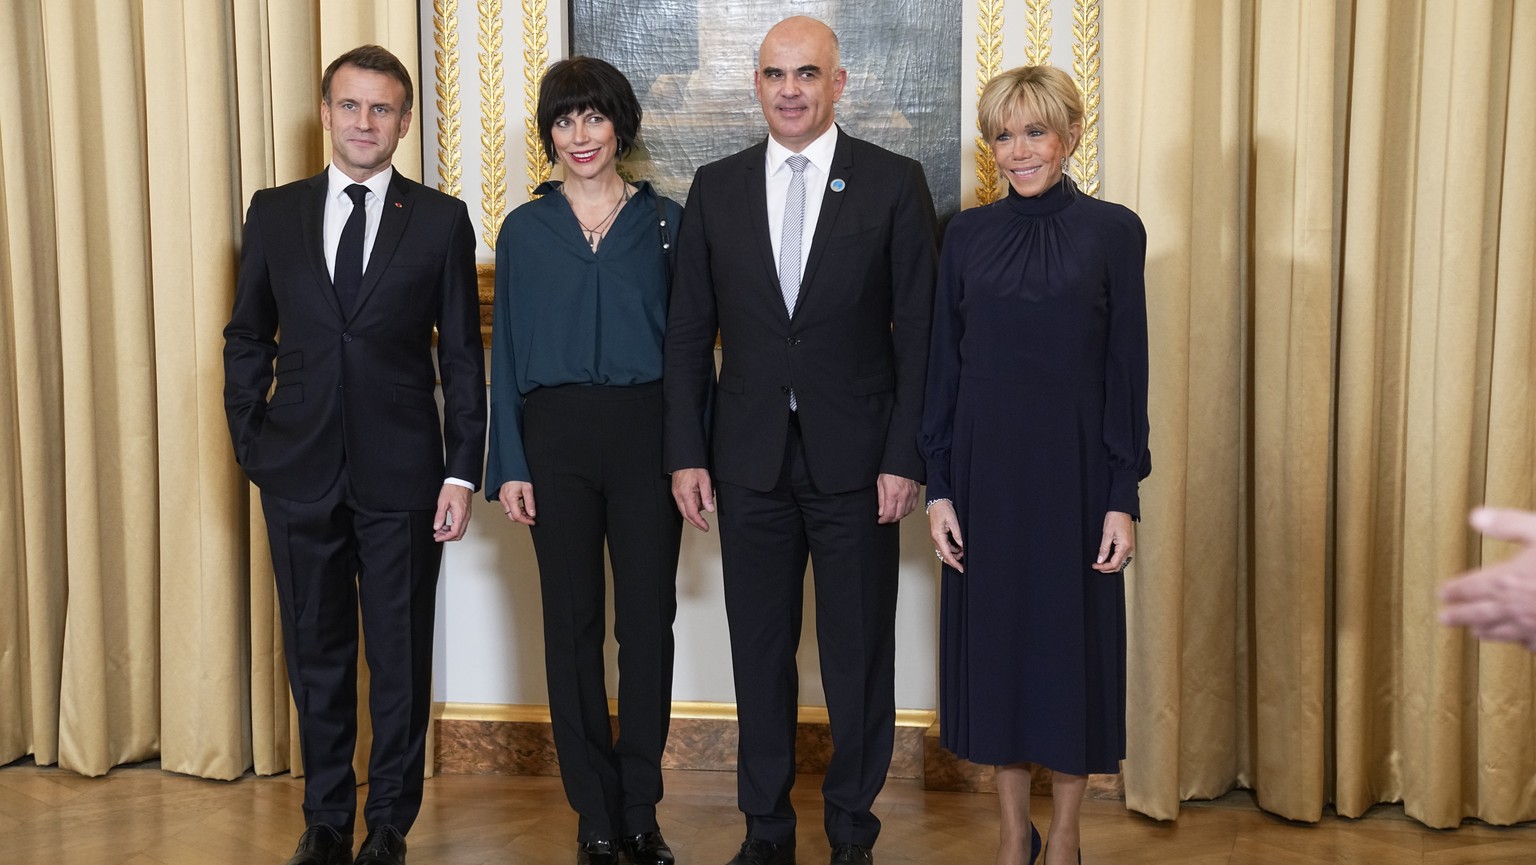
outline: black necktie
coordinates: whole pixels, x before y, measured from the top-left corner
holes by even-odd
[[[333,283],[343,315],[351,315],[362,284],[364,239],[366,226],[366,212],[364,203],[369,188],[360,184],[353,184],[344,189],[355,205],[343,228],[336,252],[334,263]]]

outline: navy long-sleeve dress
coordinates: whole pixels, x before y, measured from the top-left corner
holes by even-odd
[[[1115,772],[1124,755],[1125,626],[1123,577],[1092,571],[1107,511],[1124,511],[1139,519],[1138,482],[1150,473],[1146,404],[1148,375],[1143,226],[1134,212],[1059,183],[1037,198],[1013,193],[993,204],[963,212],[951,221],[943,246],[933,320],[922,445],[927,463],[929,498],[952,498],[965,542],[964,574],[944,568],[941,606],[940,741],[963,759],[994,765],[1031,762],[1072,774]]]

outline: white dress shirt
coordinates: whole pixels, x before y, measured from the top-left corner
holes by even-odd
[[[806,194],[806,209],[802,235],[801,276],[803,277],[824,196],[829,182],[838,134],[838,126],[834,125],[799,152],[810,161],[805,170]],[[794,153],[778,142],[770,135],[767,142],[765,169],[768,221],[775,262],[779,259],[787,194],[793,171],[785,162]]]
[[[324,213],[323,245],[328,271],[334,280],[335,258],[341,235],[354,207],[352,200],[345,190],[355,182],[332,164],[327,170],[328,191]],[[365,198],[365,230],[363,248],[363,269],[365,273],[378,231],[386,193],[394,172],[390,165],[363,183],[370,192]]]

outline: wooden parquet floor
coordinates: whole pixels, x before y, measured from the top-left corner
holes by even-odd
[[[302,829],[300,782],[286,776],[218,782],[165,773],[153,765],[124,767],[96,780],[24,763],[0,769],[0,865],[283,865]],[[1192,865],[1507,865],[1536,863],[1536,825],[1502,828],[1470,823],[1455,831],[1433,831],[1405,817],[1400,808],[1382,806],[1360,821],[1329,818],[1317,824],[1293,824],[1257,810],[1246,793],[1235,793],[1212,803],[1189,803],[1176,823],[1160,823],[1127,812],[1119,801],[1087,801],[1083,820],[1085,865],[1180,863]],[[409,838],[411,865],[573,865],[575,825],[557,778],[456,775],[429,779],[424,810]],[[994,856],[996,807],[993,795],[921,791],[914,782],[891,782],[876,807],[885,827],[875,856],[880,865],[991,865]],[[670,771],[660,822],[682,865],[722,865],[734,855],[743,831],[731,773]],[[811,865],[827,862],[816,776],[802,776],[793,794],[800,819],[799,862]],[[1036,799],[1037,823],[1049,823],[1049,799]]]

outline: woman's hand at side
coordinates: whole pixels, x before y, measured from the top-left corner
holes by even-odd
[[[498,497],[508,518],[512,521],[530,526],[535,525],[536,509],[532,483],[520,481],[506,481],[500,488]]]
[[[1134,525],[1130,513],[1111,511],[1105,515],[1101,542],[1096,561],[1092,566],[1094,570],[1103,573],[1114,573],[1120,571],[1131,562],[1135,543]]]
[[[956,513],[951,502],[945,498],[932,503],[927,512],[930,528],[930,534],[938,558],[944,563],[958,572],[964,573],[962,559],[964,554],[963,540]]]

